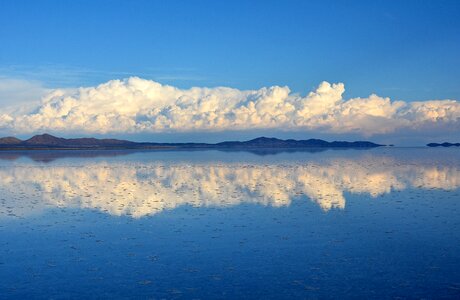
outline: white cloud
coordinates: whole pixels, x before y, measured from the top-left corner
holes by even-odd
[[[375,95],[364,98],[342,99],[345,88],[343,83],[332,84],[323,82],[305,97],[290,92],[288,87],[275,86],[256,90],[240,90],[226,87],[181,89],[136,77],[132,77],[124,80],[113,80],[95,87],[88,87],[71,90],[53,90],[45,95],[32,113],[24,113],[12,112],[0,113],[0,129],[24,133],[47,131],[98,133],[220,131],[229,130],[265,129],[298,130],[313,130],[336,133],[355,133],[366,135],[390,133],[400,129],[421,130],[432,128],[436,130],[456,130],[460,128],[460,103],[454,100],[436,100],[420,102],[395,101]]]

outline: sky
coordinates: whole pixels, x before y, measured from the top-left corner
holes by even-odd
[[[226,139],[245,139],[263,135],[286,138],[364,139],[388,143],[418,145],[433,141],[460,141],[460,1],[152,1],[0,1],[0,134],[27,137],[33,134],[47,132],[65,136],[105,136],[157,141],[220,141]]]

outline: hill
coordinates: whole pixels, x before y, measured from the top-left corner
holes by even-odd
[[[14,137],[3,137],[5,138],[0,138],[0,145],[11,145],[18,144],[22,142],[21,140]]]
[[[322,140],[318,139],[298,140],[291,139],[285,140],[274,138],[260,137],[249,141],[239,142],[224,142],[216,144],[216,146],[223,147],[240,147],[263,148],[329,148],[346,147],[350,148],[377,147],[384,145],[376,144],[371,142],[365,141],[359,141],[351,142],[339,141],[329,142]]]
[[[370,148],[382,146],[382,145],[366,141],[357,141],[353,142],[339,141],[329,142],[319,139],[297,140],[290,139],[285,140],[274,138],[261,137],[247,141],[228,141],[215,144],[199,143],[155,143],[145,142],[141,143],[124,140],[110,139],[82,138],[67,139],[53,136],[49,134],[43,134],[34,136],[24,141],[13,137],[0,138],[0,149],[22,149],[26,150],[41,149],[118,149],[122,148],[135,149],[170,148],[178,148],[183,149],[196,148],[209,149],[207,148],[234,149],[279,149],[302,148]]]
[[[430,143],[426,145],[429,147],[460,147],[460,143],[453,143],[445,142],[443,143]]]

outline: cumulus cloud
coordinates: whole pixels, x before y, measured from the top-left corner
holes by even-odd
[[[393,101],[373,94],[366,98],[343,99],[345,88],[343,83],[330,84],[324,81],[313,91],[304,96],[292,93],[288,87],[275,86],[262,88],[258,90],[241,90],[227,87],[182,89],[135,77],[123,80],[113,80],[95,87],[86,87],[73,90],[53,90],[43,97],[40,104],[30,113],[0,113],[0,129],[24,133],[42,131],[65,131],[95,133],[179,132],[241,130],[256,129],[303,130],[314,130],[333,133],[355,133],[366,135],[390,133],[400,129],[424,130],[428,128],[456,130],[460,128],[460,103],[455,100],[437,100],[418,102]]]

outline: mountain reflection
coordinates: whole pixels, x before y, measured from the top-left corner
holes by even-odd
[[[176,163],[166,164],[158,162],[95,162],[82,165],[60,166],[15,165],[0,167],[0,216],[23,216],[52,207],[95,209],[114,215],[127,215],[137,218],[186,205],[197,207],[226,207],[246,203],[252,203],[276,207],[289,206],[294,199],[306,196],[323,210],[344,209],[346,205],[345,193],[364,194],[374,197],[406,188],[440,189],[451,190],[460,187],[460,170],[457,166],[447,165],[403,163],[391,157],[362,157],[357,159],[337,158],[320,161],[293,162],[264,164],[258,163]]]

